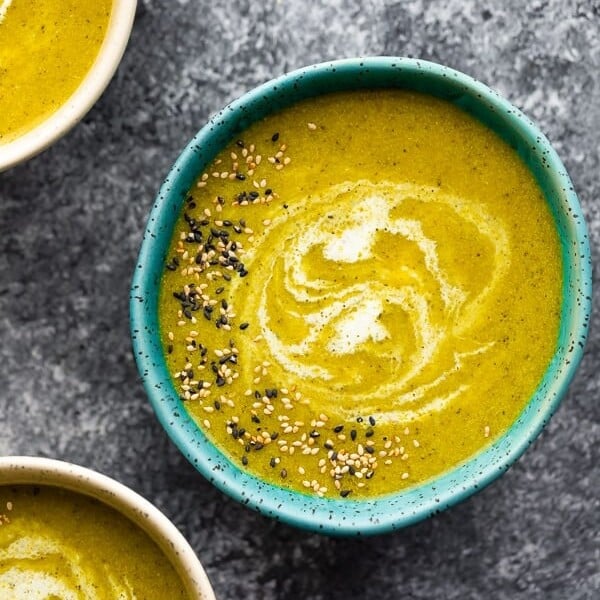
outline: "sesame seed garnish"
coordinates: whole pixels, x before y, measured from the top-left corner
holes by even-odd
[[[255,241],[261,239],[279,224],[278,207],[288,208],[274,189],[284,175],[274,174],[270,169],[281,171],[294,160],[277,132],[263,140],[264,147],[240,139],[201,176],[194,189],[185,200],[182,227],[165,262],[165,277],[177,277],[179,282],[173,294],[175,322],[178,328],[167,332],[164,346],[175,372],[173,376],[180,396],[207,432],[212,428],[240,450],[238,459],[244,467],[262,469],[270,467],[275,478],[288,479],[287,484],[301,486],[317,496],[356,494],[376,483],[378,468],[409,460],[398,435],[382,438],[374,416],[356,415],[346,420],[332,413],[311,411],[312,396],[291,380],[277,380],[279,367],[264,359],[268,347],[246,307],[232,307],[232,286],[246,284],[236,278],[251,276],[252,248]],[[260,360],[245,357],[245,348],[255,343]],[[410,462],[397,468],[408,477]],[[281,468],[293,456],[302,458],[302,467],[296,459]],[[251,323],[254,329],[251,337],[245,333]],[[317,130],[316,123],[308,123],[309,130]],[[274,181],[268,181],[269,171]]]

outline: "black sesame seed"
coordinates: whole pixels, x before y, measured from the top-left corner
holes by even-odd
[[[241,148],[244,148],[244,144],[243,140],[239,139],[236,141],[236,145]]]
[[[281,478],[285,479],[287,476],[287,471],[286,469],[282,469],[280,473],[281,477]]]
[[[279,434],[277,433],[279,432],[275,432],[271,434],[271,440],[275,440],[277,439]]]
[[[243,181],[247,178],[241,173],[236,173],[236,179],[241,180],[239,181]]]
[[[370,426],[375,426],[376,422],[374,418],[375,417],[370,416],[369,419],[369,423],[372,425]]]
[[[365,476],[366,479],[371,479],[374,475],[374,471],[372,470],[370,471],[368,471]]]
[[[363,422],[363,418],[360,416],[359,417],[358,416],[356,420],[358,423],[362,423]]]
[[[241,323],[239,327],[242,330],[244,330],[248,328],[249,324],[248,322],[243,322],[245,323]]]
[[[369,429],[366,430],[365,435],[368,438],[373,436],[374,434],[374,430],[369,428]]]
[[[274,468],[277,464],[277,462],[275,458],[273,456],[270,460],[269,465],[270,463],[271,468]]]
[[[310,437],[314,439],[320,437],[320,433],[318,431],[314,430],[312,430],[309,435],[310,435]]]
[[[345,498],[352,492],[349,490],[341,490],[340,492],[340,496],[344,498]]]
[[[367,453],[372,454],[376,451],[375,450],[373,446],[367,446],[364,448]]]
[[[257,451],[263,449],[264,445],[263,443],[259,442],[257,442],[254,446],[254,450]]]
[[[226,383],[225,379],[221,376],[218,376],[216,379],[216,384],[218,387],[222,387]]]
[[[248,459],[246,455],[243,455],[241,460],[243,465],[245,466],[248,465]]]
[[[352,441],[355,441],[357,436],[357,433],[355,429],[351,430],[350,434]]]
[[[350,475],[354,476],[356,472],[355,468],[351,465],[349,467],[349,471]]]
[[[252,415],[251,418],[252,422],[259,424],[260,422],[260,420],[258,416],[256,415]]]
[[[168,355],[169,353],[170,355],[173,351],[173,345],[171,344],[169,344],[167,348]]]
[[[216,294],[220,294],[224,291],[224,287],[218,287],[215,291]]]
[[[340,433],[344,428],[344,425],[338,425],[332,430],[336,433]]]
[[[279,132],[276,132],[272,135],[271,140],[273,142],[274,142],[278,141],[279,137]]]
[[[271,188],[267,188],[265,191],[265,195],[267,195],[267,196],[272,194],[272,190]]]
[[[217,400],[214,401],[214,406],[216,410],[220,410],[221,406],[220,402]]]

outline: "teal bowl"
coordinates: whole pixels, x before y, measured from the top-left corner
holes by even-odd
[[[150,214],[131,287],[131,331],[135,358],[150,401],[162,426],[187,459],[212,483],[234,499],[263,514],[298,527],[331,535],[367,535],[393,531],[420,521],[467,498],[499,477],[516,461],[541,432],[564,395],[580,361],[587,335],[591,308],[591,261],[586,226],[573,186],[564,167],[548,140],[524,114],[483,84],[462,73],[434,63],[406,58],[377,57],[343,60],[314,65],[294,71],[253,89],[215,115],[187,145],[166,177]],[[549,204],[562,243],[563,283],[559,336],[556,351],[533,396],[509,430],[489,446],[465,462],[434,479],[401,492],[367,500],[331,499],[307,495],[269,484],[239,469],[208,440],[187,414],[169,376],[160,342],[157,305],[160,282],[175,223],[189,188],[213,158],[231,140],[256,121],[299,100],[335,91],[360,89],[401,88],[417,91],[450,101],[488,126],[515,149],[535,176]]]

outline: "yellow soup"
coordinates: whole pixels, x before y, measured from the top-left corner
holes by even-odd
[[[561,284],[560,243],[550,213],[536,181],[514,151],[486,127],[449,103],[407,91],[363,91],[328,95],[306,101],[256,123],[221,153],[189,193],[169,252],[160,297],[161,332],[171,375],[189,413],[231,460],[262,479],[317,495],[376,496],[418,484],[449,469],[481,450],[513,423],[538,385],[557,343]]]
[[[106,33],[111,12],[112,0],[0,0],[0,144],[9,142],[32,129],[61,107],[76,90],[94,63]]]
[[[91,498],[58,488],[22,486],[0,486],[0,597],[4,600],[23,600],[38,598],[61,600],[158,600],[187,598],[182,582],[165,556],[147,534],[119,513]]]

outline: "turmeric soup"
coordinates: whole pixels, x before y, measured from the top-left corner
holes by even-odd
[[[0,0],[0,145],[9,142],[31,130],[59,109],[77,89],[95,61],[105,36],[111,13],[112,0]]]
[[[239,467],[274,484],[321,496],[362,497],[383,495],[424,482],[473,456],[508,429],[534,394],[557,345],[562,276],[559,240],[550,211],[534,178],[514,150],[476,119],[443,100],[403,90],[339,92],[307,100],[257,122],[226,147],[200,176],[185,201],[165,265],[159,303],[161,332],[167,363],[184,406],[207,436]]]
[[[167,558],[145,532],[119,513],[96,500],[73,492],[48,486],[0,486],[0,598],[7,600],[49,599],[62,600],[157,600],[189,598],[181,580]]]

